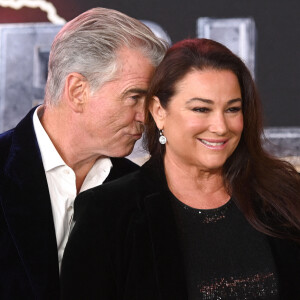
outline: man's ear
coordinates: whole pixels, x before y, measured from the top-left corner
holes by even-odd
[[[149,107],[150,112],[157,126],[157,128],[162,129],[164,128],[165,118],[167,113],[165,109],[162,106],[158,97],[154,96]]]
[[[74,111],[79,113],[83,111],[84,106],[87,100],[89,93],[89,86],[87,81],[85,77],[78,73],[73,72],[73,73],[68,74],[65,84],[65,94],[68,104],[72,109]]]

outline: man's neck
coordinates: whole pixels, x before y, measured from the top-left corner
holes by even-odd
[[[82,151],[81,143],[78,143],[78,137],[76,127],[76,122],[73,122],[73,118],[69,111],[62,106],[52,108],[46,107],[40,107],[38,115],[41,123],[43,127],[57,151],[65,163],[74,171],[76,178],[76,184],[77,192],[79,192],[86,176],[96,161],[100,157],[89,155],[86,151]]]

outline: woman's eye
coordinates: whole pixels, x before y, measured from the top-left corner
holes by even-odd
[[[227,109],[228,112],[233,113],[241,111],[242,108],[240,107],[231,107]]]
[[[210,111],[210,109],[205,107],[196,107],[192,109],[192,111],[197,112],[205,113]]]

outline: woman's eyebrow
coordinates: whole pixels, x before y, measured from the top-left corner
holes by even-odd
[[[189,103],[196,101],[200,101],[208,104],[213,104],[214,102],[214,101],[207,99],[196,97],[190,99],[186,102]]]
[[[203,102],[207,104],[213,104],[214,102],[213,100],[207,99],[196,97],[190,99],[186,102],[189,103],[196,101],[200,101]],[[242,99],[240,98],[234,98],[236,99],[232,99],[227,102],[229,104],[231,104],[237,102],[242,102]]]

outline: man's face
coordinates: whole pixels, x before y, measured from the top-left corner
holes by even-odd
[[[82,146],[87,151],[86,155],[95,155],[116,157],[120,157],[128,155],[132,152],[135,142],[142,137],[144,118],[144,102],[147,89],[154,70],[153,66],[148,58],[144,57],[140,51],[123,48],[119,51],[118,59],[119,61],[119,69],[115,80],[108,82],[101,86],[99,90],[92,94],[88,99],[85,105],[81,118],[81,126],[84,144]]]

